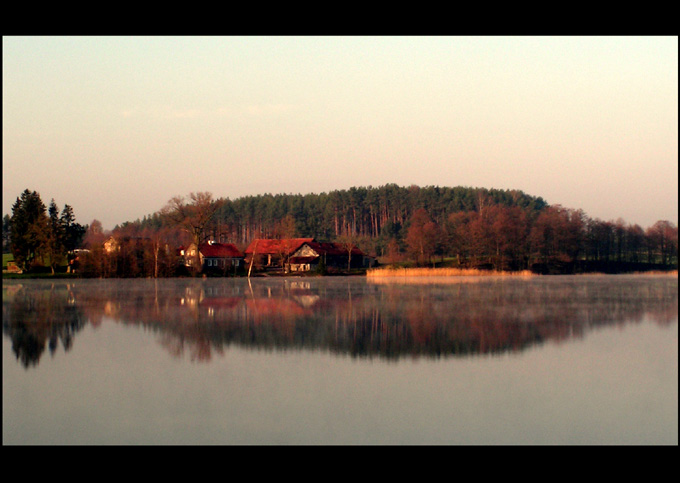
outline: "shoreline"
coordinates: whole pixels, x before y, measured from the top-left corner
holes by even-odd
[[[190,277],[185,276],[161,277],[157,279],[163,279],[244,278],[260,279],[275,278],[334,278],[339,276],[356,277],[365,277],[372,280],[389,279],[428,278],[515,278],[529,278],[551,276],[600,276],[623,275],[636,275],[678,276],[678,269],[641,271],[611,273],[592,271],[594,272],[543,274],[532,272],[528,270],[514,272],[473,269],[435,268],[380,268],[367,270],[365,274],[355,273],[325,275],[313,274],[285,274],[229,277],[204,276]],[[31,279],[54,280],[75,280],[102,279],[106,277],[81,277],[76,274],[57,273],[53,274],[20,274],[3,272],[2,280],[21,280]],[[108,278],[127,279],[118,277],[110,277]],[[134,279],[142,277],[128,277]],[[154,277],[143,277],[152,279]]]

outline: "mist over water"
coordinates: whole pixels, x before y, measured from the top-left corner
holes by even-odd
[[[517,278],[467,277],[391,281],[349,277],[258,279],[84,280],[61,282],[3,280],[3,440],[12,444],[677,444],[677,276],[574,276]]]

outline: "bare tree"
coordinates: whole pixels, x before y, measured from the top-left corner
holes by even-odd
[[[294,218],[291,214],[287,214],[276,226],[274,230],[274,237],[280,240],[277,249],[277,254],[284,272],[288,272],[288,260],[294,247],[291,240],[297,237],[297,231]]]
[[[409,251],[417,263],[422,259],[423,263],[431,261],[441,241],[441,231],[438,225],[431,218],[428,212],[423,207],[415,211],[411,218],[406,239],[408,245]]]
[[[179,226],[184,231],[190,235],[192,241],[196,247],[194,268],[199,269],[200,265],[199,247],[200,243],[206,240],[209,226],[214,216],[220,205],[217,201],[213,200],[211,193],[207,192],[192,193],[189,194],[188,200],[180,196],[176,196],[170,199],[161,212],[165,216],[173,223]]]
[[[338,243],[347,251],[348,257],[348,263],[347,270],[350,271],[351,267],[351,259],[353,250],[358,247],[358,237],[353,233],[348,231],[344,233],[344,234],[337,238]]]
[[[295,222],[295,218],[291,214],[287,214],[276,224],[275,233],[275,238],[286,239],[296,238],[298,234]]]
[[[647,235],[650,240],[652,246],[661,259],[657,260],[663,265],[667,265],[675,255],[677,257],[678,245],[678,229],[676,225],[666,220],[659,220],[651,227],[647,229]]]

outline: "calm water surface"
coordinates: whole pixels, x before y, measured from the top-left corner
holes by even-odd
[[[151,280],[3,281],[3,444],[23,444],[678,444],[678,314],[677,275],[633,276],[478,277],[372,281],[364,278],[214,279]]]

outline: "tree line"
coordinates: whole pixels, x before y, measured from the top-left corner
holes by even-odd
[[[535,213],[516,206],[506,206],[494,204],[479,210],[450,213],[441,225],[422,208],[416,211],[407,230],[404,252],[412,259],[421,263],[435,262],[438,257],[453,257],[458,266],[468,268],[482,268],[506,271],[530,270],[539,273],[615,272],[677,268],[678,229],[675,225],[667,221],[659,221],[644,231],[639,225],[626,224],[623,220],[605,221],[588,217],[582,210],[570,209],[559,205],[547,206]],[[397,241],[393,249],[393,259],[399,259],[401,252]]]
[[[356,187],[317,194],[267,194],[237,198],[213,198],[211,193],[192,193],[187,197],[174,197],[160,210],[143,218],[116,226],[111,233],[121,242],[116,254],[107,256],[100,247],[107,236],[96,219],[85,228],[72,222],[42,223],[46,227],[79,226],[80,246],[91,250],[82,272],[94,276],[172,276],[177,274],[177,248],[211,239],[234,244],[242,250],[254,239],[304,237],[340,242],[350,250],[353,245],[387,263],[409,262],[422,265],[446,263],[450,266],[504,270],[530,270],[541,273],[571,273],[583,271],[613,272],[677,267],[677,225],[661,220],[646,229],[621,220],[607,221],[590,218],[582,210],[547,204],[542,198],[528,195],[520,191],[462,187],[414,186],[405,187],[390,184],[380,187]],[[45,240],[64,240],[55,235],[35,236],[36,230],[27,230],[25,225],[12,221],[10,232],[23,232],[25,256],[20,253],[14,258],[31,264],[37,253],[64,253],[68,248],[64,241],[53,246]],[[29,206],[35,194],[26,190],[17,201],[19,205],[11,220],[23,218],[21,205]],[[54,220],[53,215],[45,214],[44,220]],[[3,248],[5,230],[3,222]]]

